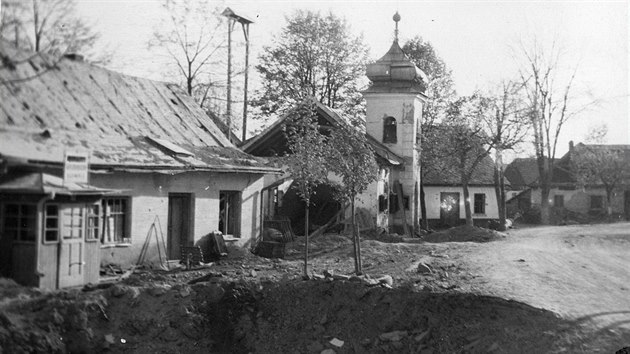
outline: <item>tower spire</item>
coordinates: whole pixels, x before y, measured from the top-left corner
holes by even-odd
[[[394,34],[395,36],[394,40],[397,44],[398,40],[398,32],[399,34],[398,25],[399,20],[400,22],[401,17],[398,12],[397,10],[393,17],[393,19],[395,23],[395,30]]]

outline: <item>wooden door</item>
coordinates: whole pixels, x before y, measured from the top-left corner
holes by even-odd
[[[58,278],[59,288],[82,285],[84,283],[85,263],[85,208],[81,205],[65,205],[60,208],[61,235],[59,243],[58,270]]]
[[[459,222],[459,216],[460,212],[459,205],[459,193],[455,192],[454,193],[442,192],[440,195],[440,219],[442,224],[449,226],[456,226]]]
[[[188,245],[191,240],[190,234],[191,196],[190,194],[169,194],[168,228],[167,254],[169,259],[173,260],[180,259],[181,255],[181,245]]]

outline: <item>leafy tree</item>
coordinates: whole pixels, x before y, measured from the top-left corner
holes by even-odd
[[[175,76],[180,78],[187,92],[203,107],[218,88],[218,80],[212,78],[219,77],[218,70],[224,68],[218,65],[224,57],[224,52],[226,36],[219,30],[224,23],[218,9],[213,7],[210,0],[195,2],[193,6],[189,2],[182,0],[165,0],[162,5],[164,11],[167,15],[155,28],[153,35],[148,44],[149,48],[165,54],[169,61],[174,67],[176,72]]]
[[[3,7],[1,33],[3,39],[13,42],[18,48],[24,48],[39,53],[46,53],[59,57],[67,53],[78,53],[86,56],[91,62],[106,63],[111,59],[111,53],[102,53],[98,55],[92,51],[99,37],[86,22],[78,17],[76,13],[76,0],[9,0],[2,2]]]
[[[252,101],[253,105],[258,106],[263,114],[267,115],[286,110],[310,96],[330,107],[344,110],[350,113],[361,99],[359,91],[360,79],[364,74],[364,67],[367,60],[367,50],[361,37],[352,36],[346,20],[338,17],[332,13],[326,15],[316,12],[299,10],[286,19],[287,23],[272,45],[264,47],[256,68],[262,76],[262,89],[257,93],[258,97]]]
[[[304,277],[308,279],[309,221],[309,214],[311,198],[317,186],[326,181],[327,177],[327,142],[318,125],[316,111],[313,104],[308,102],[297,105],[289,114],[285,128],[285,132],[290,153],[284,157],[284,162],[288,167],[288,172],[294,180],[293,184],[297,194],[305,203],[305,243],[304,266]]]
[[[420,146],[422,150],[420,154],[421,175],[420,184],[420,200],[422,228],[428,229],[428,220],[426,214],[426,206],[424,188],[424,181],[428,174],[437,173],[445,167],[440,157],[442,153],[439,149],[440,141],[433,130],[436,124],[444,120],[448,107],[455,99],[454,83],[452,77],[452,72],[439,56],[431,44],[420,37],[416,36],[405,43],[402,48],[412,62],[426,74],[428,79],[427,88],[428,99],[423,106],[423,118],[420,139]]]
[[[356,196],[366,190],[370,183],[377,179],[378,167],[372,150],[369,146],[364,132],[360,130],[362,123],[359,119],[354,119],[351,126],[334,127],[330,134],[328,149],[329,170],[342,178],[342,184],[338,189],[339,200],[343,202],[350,202],[354,249],[355,271],[357,275],[362,274],[360,236],[356,220],[356,210],[355,206]]]
[[[423,126],[431,127],[434,123],[438,123],[444,119],[446,111],[450,103],[455,100],[456,94],[451,71],[437,53],[429,41],[424,41],[421,37],[416,36],[405,43],[402,48],[412,62],[426,74],[428,79],[426,94],[429,98],[423,107]]]

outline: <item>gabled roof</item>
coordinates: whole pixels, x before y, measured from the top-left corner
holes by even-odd
[[[287,143],[283,128],[289,116],[288,114],[282,117],[269,126],[256,136],[252,137],[243,144],[242,149],[246,152],[258,156],[263,156],[267,157],[276,156],[281,156],[287,152]],[[350,122],[333,110],[315,99],[310,100],[315,106],[318,119],[319,126],[350,126]],[[394,153],[386,146],[368,134],[366,132],[367,141],[374,151],[378,159],[383,163],[395,166],[400,165],[404,162],[403,158]]]
[[[506,178],[509,180],[513,188],[519,189],[531,186],[537,182],[539,178],[539,172],[536,158],[516,158],[507,166],[504,173]]]
[[[430,170],[424,177],[424,186],[462,186],[460,176],[455,170],[456,169],[444,169],[437,171]],[[494,162],[489,156],[485,156],[477,166],[473,173],[469,182],[469,186],[494,186]]]
[[[265,166],[260,159],[244,153],[231,144],[212,121],[185,91],[176,85],[123,75],[83,62],[77,56],[58,59],[42,54],[34,54],[18,50],[5,41],[0,41],[0,142],[0,155],[30,162],[59,164],[63,161],[64,151],[68,149],[90,150],[91,168],[121,168],[187,170],[193,169],[226,172],[243,172],[262,173],[279,171]],[[190,152],[190,155],[173,153],[174,150]]]

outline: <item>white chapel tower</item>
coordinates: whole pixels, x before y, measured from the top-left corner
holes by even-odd
[[[422,112],[423,104],[426,98],[425,94],[427,81],[426,76],[403,52],[398,42],[398,24],[400,16],[397,12],[393,18],[395,22],[395,38],[388,52],[381,58],[374,63],[367,65],[367,76],[371,82],[370,87],[362,93],[367,103],[366,121],[367,133],[387,146],[395,153],[404,158],[404,167],[392,171],[390,188],[394,193],[399,194],[398,183],[402,186],[402,197],[407,208],[398,211],[392,215],[392,225],[403,226],[403,220],[412,228],[417,225],[419,218],[419,191],[420,169],[418,145],[422,119]]]

